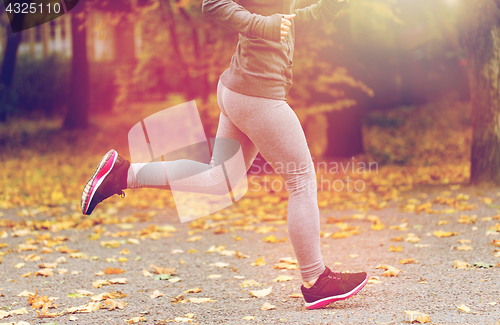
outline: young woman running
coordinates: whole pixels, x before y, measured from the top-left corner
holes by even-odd
[[[301,9],[296,9],[300,0],[238,0],[203,0],[202,12],[227,27],[239,32],[239,41],[229,68],[220,75],[217,91],[217,98],[221,113],[216,138],[229,138],[238,141],[241,146],[247,171],[259,152],[273,168],[285,181],[289,194],[287,224],[289,234],[298,262],[303,282],[301,289],[308,309],[324,307],[334,301],[346,299],[356,294],[366,284],[368,277],[366,273],[335,273],[324,265],[320,248],[320,223],[315,169],[303,130],[295,113],[285,100],[292,83],[292,70],[295,35],[314,31],[335,18],[348,0],[322,0],[311,6]],[[101,160],[94,174],[87,183],[83,191],[81,208],[84,214],[90,214],[98,203],[115,194],[123,194],[123,190],[129,188],[152,187],[170,189],[169,182],[176,181],[176,186],[184,185],[184,190],[200,193],[221,193],[221,188],[225,188],[227,193],[226,179],[218,166],[224,161],[223,146],[218,146],[216,141],[210,165],[186,159],[180,160],[148,163],[148,169],[139,175],[136,171],[146,164],[132,164],[118,155],[115,150],[109,151]],[[246,172],[239,172],[238,179],[245,177]]]

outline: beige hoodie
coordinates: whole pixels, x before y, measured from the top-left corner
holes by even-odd
[[[307,33],[318,29],[338,16],[339,11],[344,7],[347,1],[329,0],[321,0],[316,4],[300,9],[296,9],[300,0],[241,0],[237,2],[230,0],[203,0],[202,7],[202,12],[216,20],[226,27],[239,32],[239,40],[236,51],[231,60],[230,67],[221,74],[221,81],[227,88],[240,93],[253,96],[285,100],[291,86],[293,77],[292,72],[295,35]],[[286,38],[281,42],[281,26],[282,14],[296,14]]]

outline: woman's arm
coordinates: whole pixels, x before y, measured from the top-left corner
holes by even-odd
[[[307,33],[318,29],[322,27],[326,24],[334,20],[338,15],[340,11],[349,0],[321,0],[316,4],[312,5],[305,8],[294,10],[295,15],[294,22],[296,33],[296,35]]]
[[[242,6],[231,0],[203,0],[202,7],[202,12],[207,15],[218,21],[225,26],[237,31],[243,35],[254,36],[273,41],[280,42],[281,38],[281,30],[282,14],[274,14],[270,16],[264,16],[257,14],[251,13]]]

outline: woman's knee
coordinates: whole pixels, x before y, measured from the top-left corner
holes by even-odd
[[[303,195],[301,194],[311,195],[317,193],[317,185],[316,176],[313,164],[312,162],[306,166],[300,167],[296,169],[292,170],[288,170],[283,176],[286,182],[286,187],[290,194],[291,195]]]

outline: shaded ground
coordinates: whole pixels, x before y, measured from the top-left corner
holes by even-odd
[[[440,103],[438,108],[431,106],[403,109],[373,115],[364,128],[366,156],[344,161],[338,168],[372,162],[378,163],[375,170],[332,172],[330,161],[326,170],[317,167],[322,230],[321,244],[325,263],[334,270],[367,271],[372,277],[369,284],[356,296],[319,310],[306,311],[300,293],[300,275],[298,269],[276,269],[281,258],[295,258],[286,230],[287,192],[281,190],[279,180],[275,189],[255,188],[280,179],[275,175],[248,175],[252,187],[241,201],[219,212],[190,223],[179,223],[171,192],[156,190],[128,190],[125,200],[114,197],[98,207],[91,217],[83,217],[77,208],[82,188],[101,156],[112,147],[127,158],[127,132],[139,119],[174,103],[165,103],[147,110],[137,110],[115,116],[102,116],[86,131],[57,131],[58,124],[52,121],[16,122],[0,128],[0,252],[2,259],[0,266],[0,324],[46,324],[125,324],[124,320],[157,324],[188,321],[201,324],[395,324],[406,323],[404,310],[419,311],[428,315],[433,324],[496,324],[500,321],[499,250],[493,243],[500,233],[500,188],[468,188],[470,149],[470,127],[466,119],[467,105],[458,103]],[[378,265],[389,265],[402,271],[395,277],[386,277]],[[126,283],[93,287],[97,280],[124,279]],[[157,280],[153,265],[171,274],[171,279]],[[38,265],[58,262],[46,276],[34,274],[43,270]],[[272,293],[262,298],[252,297],[249,292],[270,288]],[[45,317],[40,319],[33,308],[38,298],[39,307],[55,304],[58,308],[36,309]],[[348,179],[363,185],[359,191],[348,190]],[[115,293],[113,298],[92,303],[102,293]],[[274,282],[281,275],[293,276],[288,281]],[[123,273],[98,275],[111,268]],[[26,296],[17,296],[26,290],[31,293],[31,306]],[[398,264],[402,259],[414,259],[415,264]],[[272,310],[260,310],[266,302],[275,306]],[[471,309],[469,313],[458,310],[462,304]],[[266,265],[251,265],[262,257]],[[253,286],[241,287],[247,280],[254,280]],[[455,268],[455,261],[462,261],[464,268]],[[212,298],[203,303],[191,298]],[[91,291],[91,295],[78,294],[78,290]],[[91,306],[97,310],[77,313]],[[397,252],[390,251],[391,246],[403,248]]]
[[[448,214],[406,213],[398,211],[401,203],[393,202],[381,211],[369,211],[367,215],[377,215],[386,226],[382,231],[370,230],[372,223],[365,220],[347,220],[349,225],[361,227],[361,234],[342,239],[321,238],[324,262],[334,270],[367,271],[370,276],[377,276],[381,282],[367,285],[358,295],[346,301],[338,302],[320,310],[308,311],[303,309],[303,298],[291,298],[292,293],[300,293],[300,276],[298,270],[284,270],[272,269],[282,257],[294,257],[291,245],[288,241],[280,243],[266,243],[261,240],[272,233],[278,238],[287,238],[286,225],[275,225],[276,230],[269,233],[257,233],[250,227],[246,230],[230,230],[223,234],[214,234],[212,229],[203,230],[194,234],[188,223],[180,224],[174,214],[164,215],[162,211],[150,221],[133,224],[133,231],[144,229],[154,224],[161,228],[167,224],[174,226],[177,230],[169,237],[139,239],[139,244],[123,243],[117,248],[101,247],[101,241],[124,241],[138,236],[133,233],[123,237],[111,237],[127,227],[122,224],[100,225],[93,230],[105,229],[98,240],[90,240],[91,230],[65,230],[51,236],[68,236],[68,241],[62,244],[90,256],[99,256],[97,260],[70,258],[64,253],[15,252],[4,256],[1,266],[2,292],[1,302],[5,309],[27,308],[30,314],[8,317],[4,321],[26,321],[32,324],[44,324],[48,319],[38,319],[36,314],[28,305],[26,299],[15,296],[24,290],[33,291],[38,290],[39,294],[58,298],[56,311],[90,302],[89,297],[69,298],[68,294],[75,293],[78,288],[98,293],[120,291],[128,296],[121,299],[127,306],[122,310],[100,310],[85,314],[75,314],[78,324],[117,324],[134,317],[142,316],[148,324],[158,324],[193,313],[192,321],[201,324],[260,324],[292,322],[302,324],[359,324],[363,323],[398,324],[404,320],[404,310],[417,310],[429,315],[433,324],[496,324],[500,319],[499,258],[493,256],[494,247],[491,243],[499,232],[485,236],[487,229],[498,223],[496,207],[482,202],[483,197],[494,198],[493,204],[498,204],[497,191],[466,188],[449,191],[450,186],[435,186],[415,190],[405,196],[430,201],[447,190],[452,198],[461,193],[470,196],[469,203],[478,205],[471,213],[457,212]],[[69,263],[57,265],[70,271],[66,274],[46,277],[32,275],[21,279],[22,274],[38,271],[40,262],[52,262],[64,255]],[[162,267],[174,267],[181,281],[173,283],[143,276],[143,268],[153,272],[152,264]],[[334,233],[338,231],[336,224],[327,224],[328,217],[355,216],[359,211],[337,212],[322,210],[322,231]],[[225,245],[225,250],[235,250],[247,254],[249,259],[204,252],[212,245]],[[8,237],[2,240],[12,248],[46,231],[31,233],[24,237],[12,237],[12,230],[7,230]],[[495,264],[493,268],[473,268],[457,269],[453,268],[455,260]],[[181,294],[185,297],[208,297],[217,301],[202,303],[171,303],[172,299]],[[126,277],[128,283],[93,288],[92,283],[99,279],[108,279]],[[381,264],[388,264],[403,271],[396,277],[384,277],[381,269],[374,268]],[[422,239],[418,242],[391,242],[391,238],[412,233]],[[249,290],[258,290],[272,286],[273,290],[268,296],[261,298],[250,297]],[[16,264],[24,261],[23,256],[34,253],[43,257],[42,261],[27,261],[21,269],[13,268]],[[124,269],[124,274],[97,276],[93,275],[110,267]],[[457,223],[459,215],[478,215],[476,224]],[[17,222],[30,219],[16,216],[15,210],[5,210],[4,218]],[[459,232],[456,236],[439,238],[431,233],[436,230]],[[459,239],[470,239],[471,251],[458,251]],[[253,278],[263,286],[242,288],[240,283]],[[283,274],[293,276],[293,280],[280,283],[271,281]],[[70,314],[53,319],[59,324],[70,324]],[[401,265],[397,262],[404,258],[414,258],[418,264]],[[276,306],[274,310],[260,311],[261,307],[266,301]],[[105,258],[127,257],[127,262],[106,262]],[[265,266],[251,266],[252,262],[263,255]],[[472,310],[469,314],[456,310],[463,303]],[[131,215],[132,211],[126,208],[117,212],[117,216]],[[402,246],[402,252],[389,252],[390,245]],[[149,297],[155,289],[166,295],[158,298]],[[406,230],[387,229],[407,222]],[[187,289],[200,288],[200,293],[184,293]],[[34,220],[55,220],[40,214]],[[228,263],[227,267],[221,268],[214,266],[216,262]],[[256,227],[273,225],[267,222],[249,225]],[[438,220],[448,220],[449,224],[437,226]],[[200,240],[191,242],[186,239],[202,235]],[[206,278],[212,274],[221,274],[219,279]],[[131,252],[127,255],[119,255],[124,248]],[[254,316],[254,320],[242,320],[246,316]],[[243,240],[235,241],[234,236],[240,236]],[[74,276],[71,271],[82,271]],[[199,252],[188,253],[193,248]]]

